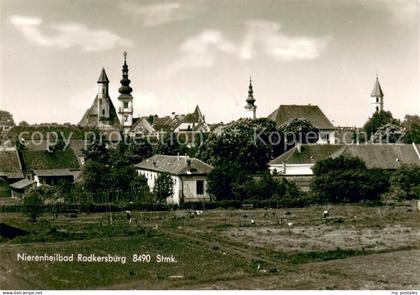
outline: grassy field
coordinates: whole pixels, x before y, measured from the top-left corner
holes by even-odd
[[[190,289],[416,289],[420,288],[420,212],[416,211],[414,203],[391,207],[372,207],[353,205],[315,206],[300,209],[210,210],[198,215],[193,211],[180,210],[169,212],[132,212],[138,223],[128,224],[124,213],[113,213],[113,224],[109,225],[109,214],[81,214],[76,218],[60,216],[56,219],[46,213],[36,224],[29,223],[26,217],[18,213],[1,213],[0,221],[27,230],[30,235],[17,237],[11,240],[2,239],[0,245],[0,289]],[[17,262],[17,252],[38,255],[59,253],[63,255],[74,254],[117,255],[127,257],[127,263],[71,262]],[[150,254],[151,262],[132,262],[133,254]],[[157,262],[156,255],[175,257],[176,262]],[[331,218],[327,221],[322,218],[322,211],[330,210]]]

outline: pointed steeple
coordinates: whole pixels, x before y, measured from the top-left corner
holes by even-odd
[[[119,89],[119,93],[123,95],[130,95],[132,91],[132,89],[129,85],[131,81],[128,78],[128,66],[126,62],[127,51],[123,53],[124,57],[124,63],[122,69],[122,78],[120,81],[121,85],[122,85]]]
[[[248,92],[248,96],[246,100],[245,111],[245,117],[248,118],[255,119],[256,117],[256,109],[255,100],[253,95],[253,91],[252,80],[250,76],[250,78]]]
[[[381,87],[379,82],[378,75],[376,75],[376,79],[375,84],[370,96],[371,96],[371,110],[373,114],[377,112],[383,111],[384,103],[384,94]]]
[[[374,87],[371,94],[371,97],[380,97],[380,98],[384,97],[384,94],[381,88],[379,81],[378,76],[376,76],[376,79]]]
[[[253,90],[252,81],[251,77],[250,77],[248,93],[248,98],[246,100],[247,103],[253,105],[255,102],[255,100],[253,96]]]
[[[102,68],[100,75],[98,79],[97,83],[109,83],[109,80],[107,76],[104,68]]]

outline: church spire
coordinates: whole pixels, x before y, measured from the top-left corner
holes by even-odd
[[[372,91],[370,97],[371,95],[372,100],[371,105],[372,113],[383,111],[384,98],[384,94],[382,90],[381,86],[379,82],[378,75],[376,75],[376,79],[373,90]]]
[[[122,78],[120,82],[122,86],[118,89],[120,94],[118,98],[120,102],[118,112],[121,124],[125,132],[128,132],[132,126],[133,120],[133,98],[131,94],[133,90],[129,85],[131,81],[129,80],[128,75],[128,67],[126,59],[127,55],[127,51],[123,53],[124,58],[124,62],[122,68]]]
[[[252,79],[250,76],[249,85],[248,94],[248,98],[246,100],[247,103],[253,105],[255,102],[255,100],[253,96],[253,88],[252,83]]]
[[[255,119],[256,117],[256,108],[255,101],[256,101],[253,94],[253,89],[252,80],[250,76],[248,92],[248,96],[246,100],[245,111],[245,117],[248,118]]]
[[[102,68],[100,75],[98,79],[97,83],[109,83],[109,80],[107,76],[104,68]]]
[[[132,91],[132,89],[129,85],[131,81],[128,78],[128,66],[126,60],[127,52],[125,52],[123,53],[124,59],[124,63],[122,69],[122,78],[120,81],[121,85],[123,85],[119,88],[119,92],[122,94],[130,95]]]
[[[371,94],[371,97],[384,97],[384,94],[381,88],[378,77],[376,74],[376,79],[374,87]]]

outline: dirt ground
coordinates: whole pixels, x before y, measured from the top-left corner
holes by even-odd
[[[83,240],[50,241],[46,242],[27,240],[21,243],[13,240],[0,242],[0,289],[32,288],[58,289],[78,286],[77,275],[83,280],[82,288],[107,289],[405,289],[420,289],[420,213],[412,202],[390,207],[374,207],[355,205],[313,206],[307,208],[240,210],[212,210],[204,211],[182,210],[167,212],[131,212],[138,222],[128,225],[124,213],[113,213],[114,227],[137,229],[143,228],[154,233],[153,238],[143,238],[138,235],[115,233],[105,237]],[[57,265],[19,265],[13,261],[16,251],[47,251],[51,249],[70,251],[77,249],[95,249],[100,252],[115,251],[129,256],[138,246],[152,252],[173,251],[179,258],[179,263],[171,268],[155,265],[140,270],[134,265],[120,266],[116,268],[97,269],[96,277],[86,276],[87,268],[74,265],[68,267]],[[61,216],[53,221],[49,215],[43,216],[44,223],[61,231],[80,233],[89,229],[103,228],[108,230],[109,213],[81,214],[76,218]],[[0,214],[0,222],[17,225],[27,229],[31,226],[20,213]],[[323,210],[329,210],[329,218],[323,218]],[[53,272],[54,279],[49,279]]]

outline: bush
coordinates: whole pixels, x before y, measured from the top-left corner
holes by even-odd
[[[23,209],[25,214],[30,218],[32,222],[36,222],[37,218],[42,214],[43,210],[43,202],[42,197],[39,191],[39,190],[35,189],[37,188],[29,190],[27,194],[25,194],[23,201]]]
[[[388,172],[374,169],[369,171],[362,160],[358,158],[341,156],[334,159],[327,159],[316,163],[313,169],[315,176],[311,186],[313,191],[317,196],[321,202],[331,202],[336,203],[341,202],[380,201],[380,195],[389,190],[389,176]]]
[[[395,199],[402,200],[420,199],[420,167],[412,166],[404,166],[399,169],[392,174],[390,182],[391,183],[390,192],[390,197]]]

